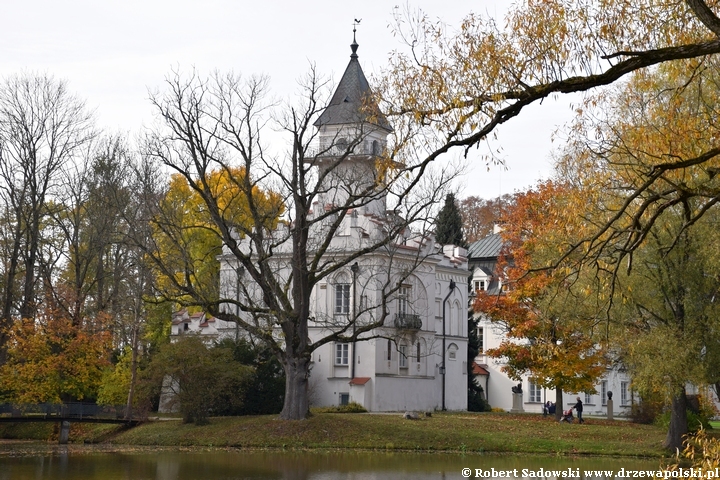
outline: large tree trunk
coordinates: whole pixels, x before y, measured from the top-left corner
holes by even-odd
[[[37,260],[39,247],[40,227],[40,205],[44,205],[44,199],[38,202],[38,206],[33,205],[32,222],[29,228],[27,257],[25,260],[25,277],[23,289],[23,296],[19,311],[22,320],[35,318],[37,310],[36,299],[36,276],[35,272],[37,265]]]
[[[564,409],[563,402],[563,393],[562,388],[556,387],[555,391],[556,391],[555,405],[556,405],[555,415],[555,419],[559,422],[562,417],[562,413]]]
[[[668,449],[674,450],[682,448],[683,437],[688,433],[687,412],[687,405],[685,388],[681,387],[677,392],[672,401],[670,421],[669,429],[665,440],[663,446]]]
[[[309,414],[309,379],[310,353],[307,349],[309,341],[308,330],[309,309],[312,286],[309,281],[309,268],[307,263],[308,253],[308,242],[309,228],[299,228],[298,226],[307,225],[307,213],[309,209],[304,204],[304,199],[296,194],[295,202],[296,228],[291,235],[294,241],[291,261],[292,273],[292,283],[293,313],[292,317],[282,324],[285,340],[285,351],[282,357],[286,376],[286,383],[284,405],[280,417],[286,420],[299,420],[307,418]],[[293,181],[305,181],[296,177],[300,172],[295,172],[293,176]]]
[[[0,318],[0,366],[4,365],[7,361],[7,343],[9,336],[9,330],[12,326],[13,322],[12,315],[15,298],[15,285],[17,272],[19,264],[22,233],[21,223],[18,219],[14,234],[13,247],[5,280],[6,287],[3,299],[2,312],[2,318]]]
[[[309,411],[309,391],[308,387],[309,373],[309,360],[303,357],[297,359],[287,355],[283,366],[284,366],[286,381],[284,404],[280,416],[284,420],[301,420],[307,418]]]
[[[126,405],[125,417],[128,421],[132,419],[132,406],[134,397],[137,374],[138,341],[138,320],[135,318],[135,324],[133,328],[132,340],[131,347],[132,351],[130,385]]]

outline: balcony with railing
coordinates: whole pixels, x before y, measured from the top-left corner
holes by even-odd
[[[420,316],[416,314],[400,313],[395,314],[394,324],[396,328],[403,330],[420,330],[422,327],[422,320]]]

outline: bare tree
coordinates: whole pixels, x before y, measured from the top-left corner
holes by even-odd
[[[13,232],[5,276],[0,327],[7,327],[15,316],[32,319],[38,306],[38,269],[43,241],[43,222],[49,212],[53,198],[62,187],[62,169],[81,153],[94,134],[91,117],[82,102],[68,92],[66,84],[45,75],[25,74],[8,78],[0,88],[0,171],[2,196],[8,229]],[[4,334],[0,332],[0,364],[4,361]]]
[[[115,295],[125,300],[117,304],[123,306],[122,310],[113,308],[118,318],[118,330],[122,332],[123,345],[129,346],[131,355],[130,368],[130,379],[125,414],[126,418],[132,418],[134,400],[138,379],[139,356],[143,353],[147,355],[152,339],[148,338],[148,323],[156,306],[147,300],[157,295],[154,286],[152,266],[144,254],[152,243],[151,219],[158,197],[156,190],[159,183],[157,170],[150,164],[146,164],[136,158],[130,165],[131,171],[123,184],[128,187],[115,192],[117,197],[110,202],[122,206],[125,193],[136,192],[130,198],[122,216],[124,229],[120,236],[119,243],[125,253],[123,257],[125,261],[123,271],[113,270],[113,285],[123,284],[122,295]]]
[[[286,392],[282,418],[299,419],[307,416],[309,405],[308,382],[312,351],[332,341],[350,342],[395,334],[381,329],[388,324],[388,305],[426,257],[438,254],[431,239],[422,230],[431,224],[431,216],[453,173],[453,168],[432,170],[416,149],[412,137],[399,138],[389,147],[385,141],[392,128],[374,105],[364,75],[359,81],[360,91],[345,90],[342,79],[328,106],[324,100],[328,85],[312,70],[301,84],[302,92],[299,102],[279,110],[266,101],[267,79],[252,77],[244,81],[233,75],[215,75],[208,80],[174,74],[168,78],[165,93],[151,97],[162,122],[145,144],[145,155],[178,173],[197,196],[209,222],[202,227],[211,231],[221,240],[226,271],[221,273],[220,292],[209,292],[193,282],[193,268],[168,262],[167,245],[174,244],[182,252],[189,230],[160,207],[154,219],[155,238],[164,239],[152,254],[158,271],[169,281],[171,297],[186,305],[197,305],[219,318],[237,323],[253,340],[267,343],[281,359],[286,373]],[[343,317],[329,315],[312,317],[312,292],[335,274],[352,271],[357,280],[358,310]],[[270,155],[262,139],[274,125],[284,134],[285,153]],[[321,338],[310,339],[309,327],[324,328]],[[213,179],[217,171],[226,174],[221,184]],[[350,267],[360,261],[362,273]],[[351,61],[348,71],[358,67]]]

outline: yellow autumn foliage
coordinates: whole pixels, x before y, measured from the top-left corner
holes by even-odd
[[[219,256],[222,252],[223,235],[230,232],[240,238],[256,227],[271,229],[276,227],[284,208],[279,196],[271,192],[264,192],[256,185],[251,185],[242,167],[211,170],[205,178],[193,179],[193,188],[186,178],[177,174],[172,176],[165,196],[160,203],[159,212],[153,220],[153,233],[160,261],[154,263],[158,287],[167,297],[180,300],[192,292],[197,297],[213,300],[218,297]]]

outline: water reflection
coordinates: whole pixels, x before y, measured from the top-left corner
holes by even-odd
[[[504,471],[517,469],[578,471],[583,479],[585,470],[658,469],[659,460],[587,458],[574,459],[551,457],[421,454],[392,453],[298,452],[270,451],[264,452],[228,451],[182,451],[98,452],[92,449],[49,449],[34,451],[29,448],[16,450],[12,453],[0,445],[0,480],[55,479],[80,480],[142,480],[146,479],[167,480],[398,480],[412,480],[463,479],[463,468],[470,468],[470,478],[475,478],[478,471]],[[517,478],[505,476],[498,478]]]

